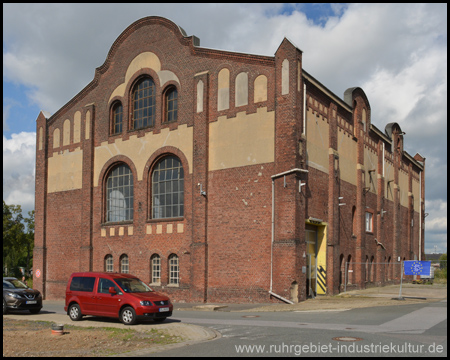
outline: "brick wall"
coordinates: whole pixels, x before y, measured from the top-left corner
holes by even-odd
[[[382,141],[391,149],[388,138],[370,129],[370,106],[362,89],[356,88],[350,93],[351,105],[347,104],[315,83],[311,76],[302,74],[302,52],[287,40],[283,40],[274,57],[258,56],[207,49],[194,46],[195,37],[183,37],[177,25],[166,19],[151,17],[139,20],[128,27],[113,44],[104,64],[96,69],[94,80],[49,119],[41,113],[37,120],[37,129],[43,128],[44,140],[36,155],[36,223],[34,267],[43,273],[34,283],[48,299],[63,298],[68,277],[74,271],[103,271],[105,255],[113,255],[114,271],[119,271],[121,255],[126,254],[129,259],[129,271],[147,282],[151,282],[150,259],[154,253],[161,257],[161,283],[153,288],[170,296],[174,301],[251,302],[279,301],[269,295],[270,285],[275,294],[294,301],[305,300],[307,296],[305,266],[305,221],[310,217],[324,220],[320,226],[327,226],[327,292],[334,295],[343,289],[343,264],[350,259],[355,262],[396,260],[398,255],[407,259],[418,250],[419,226],[410,229],[411,218],[419,224],[419,213],[399,205],[397,188],[393,185],[393,199],[384,194],[385,180],[381,175],[379,159],[375,175],[377,192],[365,192],[363,180],[369,169],[364,162],[364,145],[370,146],[380,159]],[[273,161],[211,170],[209,162],[211,149],[209,133],[212,123],[238,117],[237,113],[254,114],[262,107],[275,114]],[[150,174],[156,163],[168,153],[180,158],[185,173],[184,186],[185,212],[182,218],[158,220],[150,218],[151,200]],[[117,163],[126,163],[132,171],[134,182],[134,217],[131,222],[105,223],[105,181],[111,168]],[[181,125],[192,129],[192,157],[178,146],[165,144],[146,156],[144,170],[137,165],[138,159],[123,153],[114,154],[100,165],[95,153],[96,149],[132,140],[144,144],[146,134],[158,135],[164,130],[176,135]],[[323,118],[329,128],[329,137],[324,139],[323,150],[328,156],[327,172],[309,165],[307,156],[308,140],[303,133],[303,83],[307,85],[308,100],[307,106]],[[82,150],[82,188],[48,193],[48,158]],[[156,117],[154,127],[131,131],[131,89],[143,74],[151,76],[156,88]],[[357,149],[357,160],[354,166],[357,182],[351,184],[341,179],[338,137],[340,131],[349,132]],[[367,277],[365,263],[352,265],[352,286],[363,287],[387,283],[387,265],[377,265]],[[171,84],[178,89],[178,122],[163,123],[163,92]],[[218,111],[218,72],[225,68],[229,70],[229,108]],[[110,134],[110,106],[115,101],[121,101],[123,108],[123,132],[114,136]],[[243,73],[248,77],[248,104],[236,107],[236,76]],[[162,66],[145,64],[131,72],[129,66],[136,57],[145,52],[152,52]],[[255,79],[262,74],[267,78],[267,100],[254,103]],[[180,282],[177,286],[169,286],[169,257],[175,253],[179,260]],[[392,158],[397,168],[409,161],[409,176],[419,176],[420,167],[397,152]],[[274,179],[274,241],[272,245],[272,176],[293,169],[307,170]],[[366,233],[364,226],[366,207],[374,213],[374,233]],[[74,117],[81,113],[80,142],[74,142]],[[64,121],[70,120],[70,144],[62,146]],[[60,129],[60,147],[53,149],[54,129]],[[365,133],[361,123],[363,108],[367,113]],[[197,92],[200,80],[203,87],[203,95]],[[339,196],[344,198],[345,206],[339,206]],[[299,192],[299,181],[307,184]],[[96,167],[100,168],[98,178],[94,177]],[[399,279],[394,270],[390,279]],[[161,84],[169,72],[171,79]],[[381,208],[389,214],[381,218]],[[396,129],[392,149],[396,147]],[[206,195],[201,195],[199,183]],[[396,172],[394,184],[399,182]]]

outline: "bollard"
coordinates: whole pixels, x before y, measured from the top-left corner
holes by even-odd
[[[62,324],[52,324],[51,328],[52,332],[52,335],[59,335],[57,336],[63,335],[64,325]]]

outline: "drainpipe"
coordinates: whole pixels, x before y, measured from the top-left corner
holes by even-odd
[[[419,222],[419,251],[418,258],[420,262],[421,260],[421,251],[422,251],[421,247],[422,235],[421,236],[422,230],[422,185],[422,172],[420,172],[419,179],[419,217],[420,221]]]
[[[269,294],[278,298],[285,302],[290,303],[288,304],[293,304],[293,302],[284,298],[277,294],[273,293],[273,252],[274,234],[274,230],[275,208],[275,198],[274,189],[275,179],[294,173],[308,173],[308,170],[296,168],[288,171],[271,176],[272,180],[272,219],[271,242],[271,257],[270,280],[270,287]]]

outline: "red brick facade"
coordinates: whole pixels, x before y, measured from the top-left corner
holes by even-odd
[[[403,150],[403,134],[398,124],[389,124],[383,133],[370,123],[370,104],[361,88],[348,89],[341,100],[302,69],[302,52],[284,38],[273,58],[201,48],[196,37],[187,37],[177,25],[164,18],[147,17],[129,26],[113,44],[104,64],[96,70],[94,80],[52,116],[46,119],[43,112],[37,117],[35,267],[34,285],[49,299],[63,298],[68,277],[74,271],[105,271],[105,256],[112,255],[114,271],[120,271],[121,255],[128,255],[129,272],[151,283],[151,257],[156,254],[160,257],[161,282],[151,285],[176,301],[241,302],[263,302],[283,298],[294,302],[305,300],[310,293],[308,255],[312,245],[316,247],[314,258],[327,271],[323,277],[325,292],[334,295],[343,289],[345,278],[350,288],[382,285],[399,279],[398,259],[415,259],[424,251],[424,158],[418,154],[413,158]],[[181,218],[152,219],[152,174],[157,163],[167,155],[175,155],[184,169],[184,213]],[[116,164],[126,164],[133,175],[133,219],[108,223],[106,216],[106,180]],[[136,83],[142,76],[148,76],[155,82],[155,124],[135,131],[131,128],[133,112],[131,94]],[[178,90],[178,117],[176,122],[164,123],[164,95],[169,85]],[[111,136],[112,104],[119,100],[123,107],[123,131]],[[178,259],[178,284],[170,284],[169,257],[174,254]],[[315,245],[307,240],[308,236],[322,237]],[[371,216],[371,230],[366,232],[366,216]],[[255,134],[267,136],[263,143]]]

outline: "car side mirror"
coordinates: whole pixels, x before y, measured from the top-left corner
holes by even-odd
[[[116,294],[117,293],[114,287],[109,287],[109,293],[112,294]]]

